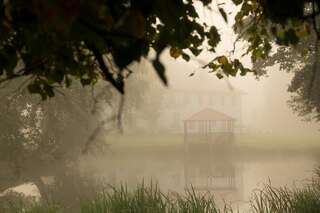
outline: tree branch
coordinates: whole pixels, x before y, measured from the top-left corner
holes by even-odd
[[[125,99],[123,94],[122,96],[121,94],[120,101],[118,109],[117,117],[118,127],[121,134],[123,134],[122,116],[123,114],[124,103]]]
[[[92,45],[87,42],[86,43],[86,44],[88,47],[93,53],[99,65],[99,67],[103,73],[106,80],[110,82],[121,94],[124,94],[124,83],[122,79],[121,78],[115,79],[114,79],[112,74],[109,70],[104,60],[102,55],[98,49],[93,45]]]
[[[85,144],[84,145],[83,149],[82,150],[82,154],[87,154],[92,144],[95,140],[95,139],[100,132],[102,128],[107,122],[112,121],[117,118],[115,117],[117,116],[113,116],[111,117],[106,119],[100,122],[93,132],[89,137]],[[106,132],[110,132],[112,129],[113,128],[109,128]]]
[[[316,33],[317,39],[318,41],[320,38],[320,33],[318,29],[317,24],[316,16],[314,16],[312,17],[313,27]],[[316,12],[316,5],[315,1],[312,2],[313,11],[314,15]]]

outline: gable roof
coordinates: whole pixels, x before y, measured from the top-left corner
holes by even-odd
[[[224,113],[208,108],[205,108],[199,112],[194,114],[190,117],[187,119],[184,120],[186,121],[234,121],[235,119],[229,116]]]

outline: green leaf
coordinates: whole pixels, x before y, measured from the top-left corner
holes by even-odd
[[[179,57],[182,53],[182,52],[179,48],[173,47],[170,48],[170,53],[171,57],[175,58],[175,59]]]
[[[242,68],[244,69],[241,69],[240,75],[243,76],[244,76],[249,72],[251,72],[251,70],[247,68]]]
[[[235,76],[236,74],[236,70],[232,68],[232,65],[228,63],[223,65],[222,66],[223,72],[228,75],[230,75]]]
[[[208,67],[212,70],[209,72],[215,72],[219,67],[220,69],[221,65],[217,65],[217,64],[211,62],[211,63],[208,64]]]
[[[228,64],[228,60],[226,56],[219,56],[218,58],[217,56],[217,60],[220,64],[224,65]]]

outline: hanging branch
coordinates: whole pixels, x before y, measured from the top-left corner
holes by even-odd
[[[124,106],[125,99],[123,94],[122,96],[121,94],[120,101],[118,109],[117,117],[118,127],[121,134],[123,134],[123,129],[122,118]]]
[[[319,53],[319,47],[320,31],[318,30],[316,16],[313,16],[313,20],[312,18],[313,23],[313,27],[316,34],[315,48],[314,63],[312,71],[312,73],[309,90],[309,101],[310,101],[312,94],[315,80],[318,70],[318,63],[319,57],[318,59]],[[312,3],[313,11],[314,15],[316,12],[316,2],[314,1]]]
[[[91,45],[87,42],[86,44],[88,47],[93,53],[98,63],[99,67],[103,74],[106,80],[110,82],[121,94],[124,94],[124,83],[122,79],[121,78],[115,79],[114,79],[113,75],[109,70],[104,60],[102,55],[98,49],[93,45]]]
[[[82,150],[82,154],[87,154],[91,146],[100,132],[101,130],[107,122],[109,122],[115,120],[116,116],[112,116],[112,117],[106,119],[100,122],[98,125],[89,137],[84,146]],[[108,132],[112,131],[112,128],[109,128],[109,129],[104,132]]]
[[[320,31],[318,30],[317,23],[317,19],[316,21],[317,16],[315,15],[312,17],[313,27],[316,33],[317,39],[318,41],[320,38]],[[316,14],[316,9],[317,9],[315,0],[312,2],[313,14]]]

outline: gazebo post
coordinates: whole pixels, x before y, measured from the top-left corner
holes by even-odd
[[[188,121],[184,121],[184,144],[185,152],[189,151],[188,150],[188,143],[187,145],[188,141]]]

